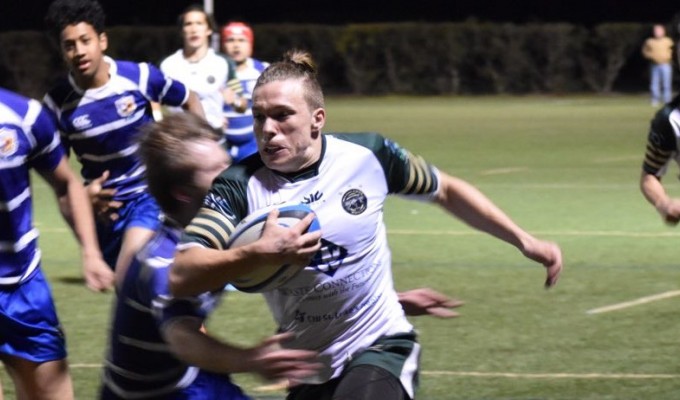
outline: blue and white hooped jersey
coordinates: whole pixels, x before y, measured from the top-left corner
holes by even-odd
[[[33,216],[29,169],[34,168],[39,170],[52,171],[57,167],[64,155],[55,121],[49,111],[45,110],[38,101],[27,98],[0,88],[0,285],[15,284],[27,279],[39,265],[41,255],[38,246],[38,231],[33,224]]]
[[[166,395],[191,384],[198,373],[198,368],[187,365],[173,356],[161,333],[162,325],[176,317],[191,316],[203,320],[217,305],[223,292],[207,293],[194,298],[173,298],[169,295],[168,280],[168,266],[172,263],[176,246],[182,231],[166,222],[160,229],[135,257],[128,270],[121,290],[118,294],[110,332],[108,348],[103,376],[104,384],[121,398],[147,398]]]
[[[86,90],[79,88],[71,75],[48,93],[44,100],[47,106],[56,114],[64,145],[68,149],[72,148],[82,166],[81,173],[86,182],[99,177],[107,169],[110,173],[110,177],[105,183],[104,187],[117,189],[115,199],[125,201],[146,190],[145,169],[136,154],[137,146],[134,139],[143,125],[153,121],[151,101],[174,106],[180,106],[188,100],[189,90],[178,81],[167,78],[155,67],[147,63],[137,63],[115,60],[104,56],[104,62],[108,63],[110,79],[104,86]]]
[[[280,203],[303,203],[312,208],[321,225],[321,247],[308,266],[278,289],[263,294],[281,331],[293,332],[296,336],[282,346],[318,351],[324,367],[316,377],[305,380],[309,383],[322,383],[339,375],[349,359],[370,346],[381,336],[410,332],[413,328],[406,318],[393,285],[391,267],[391,258],[383,216],[383,206],[388,195],[393,194],[430,201],[439,188],[439,174],[434,166],[378,134],[322,134],[322,156],[315,164],[294,174],[283,174],[266,168],[259,157],[254,156],[225,170],[214,182],[198,214],[185,231],[179,250],[194,246],[222,249],[227,248],[228,237],[240,221],[255,210]]]
[[[248,107],[244,113],[240,113],[236,111],[229,105],[224,105],[224,114],[228,121],[228,126],[226,132],[226,137],[229,144],[234,146],[241,147],[251,144],[255,145],[249,147],[249,152],[253,152],[257,150],[253,129],[254,121],[252,113],[252,93],[257,80],[260,75],[270,64],[251,58],[246,61],[247,69],[239,71],[236,71],[237,77],[241,82],[243,89],[243,96],[248,102]],[[231,154],[236,160],[241,159],[251,154]]]

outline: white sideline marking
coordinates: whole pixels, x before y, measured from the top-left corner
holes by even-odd
[[[680,237],[680,232],[638,232],[616,231],[532,231],[532,234],[539,235],[562,236],[602,236],[625,237],[648,237],[652,238],[661,237]],[[461,236],[484,235],[484,233],[472,229],[463,231],[439,230],[419,230],[397,229],[388,229],[387,233],[397,235],[442,235]]]
[[[639,232],[617,231],[531,231],[535,235],[555,236],[610,237],[628,237],[647,238],[670,237],[680,237],[680,231],[670,232]],[[398,229],[388,229],[387,233],[395,235],[424,235],[433,236],[438,235],[461,236],[486,235],[483,233],[472,229],[456,231],[450,230],[420,230]],[[52,233],[66,233],[71,231],[66,228],[56,228],[42,227],[36,225],[41,233],[51,234]]]
[[[432,376],[450,376],[473,377],[490,377],[513,378],[536,379],[676,379],[680,378],[680,374],[651,374],[629,373],[538,373],[523,373],[501,372],[456,371],[438,371],[420,371],[421,374]],[[81,369],[102,368],[102,364],[86,363],[75,363],[68,366],[73,369]],[[272,384],[270,389],[275,388]]]
[[[507,167],[505,168],[498,168],[494,169],[484,170],[479,173],[481,175],[491,175],[506,174],[518,172],[522,172],[528,170],[528,168],[526,167]]]
[[[491,377],[541,379],[553,379],[557,378],[564,379],[675,379],[680,378],[679,374],[617,374],[595,373],[515,373],[503,372],[447,371],[420,371],[424,375],[435,375],[478,377]]]
[[[670,298],[680,296],[680,290],[675,290],[673,291],[669,291],[653,295],[643,297],[630,301],[614,304],[593,309],[586,311],[586,314],[596,314],[619,310],[651,302]]]

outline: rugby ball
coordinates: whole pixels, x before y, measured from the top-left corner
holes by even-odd
[[[227,248],[234,248],[255,242],[261,237],[268,214],[275,207],[279,209],[278,224],[289,227],[294,225],[310,213],[313,212],[309,206],[302,204],[284,204],[263,208],[252,212],[237,225],[227,244]],[[230,284],[240,291],[252,293],[271,291],[281,286],[307,265],[301,265],[285,264],[281,265],[259,266],[254,268],[246,274],[230,282]],[[320,229],[319,219],[315,218],[306,232],[312,232]]]

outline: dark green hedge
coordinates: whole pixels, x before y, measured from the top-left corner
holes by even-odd
[[[497,24],[469,21],[460,23],[426,23],[368,24],[337,26],[273,24],[255,26],[257,58],[269,61],[277,60],[286,49],[301,48],[311,51],[319,65],[321,83],[331,93],[373,94],[392,93],[420,94],[497,93],[549,93],[631,91],[647,90],[647,66],[638,51],[649,31],[648,25],[632,23],[603,24],[590,28],[568,24]],[[57,76],[64,73],[59,56],[41,32],[0,32],[0,85],[34,97],[41,97]],[[157,63],[180,46],[179,34],[174,27],[114,27],[109,29],[109,55],[116,58]]]

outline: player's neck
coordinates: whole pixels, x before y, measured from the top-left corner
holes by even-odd
[[[100,66],[97,70],[93,76],[74,75],[74,79],[76,83],[80,88],[85,90],[98,88],[103,86],[107,84],[110,79],[110,66],[105,60],[101,60]]]
[[[236,70],[239,71],[244,71],[247,69],[248,65],[247,63],[248,59],[247,58],[240,61],[236,62]]]
[[[195,48],[183,48],[183,54],[185,59],[190,62],[197,62],[204,58],[208,52],[209,48],[207,45],[205,45]]]

